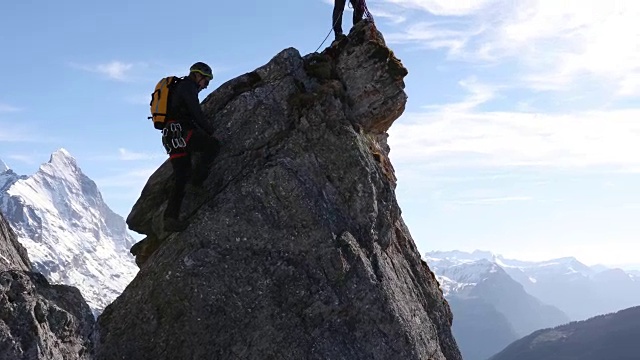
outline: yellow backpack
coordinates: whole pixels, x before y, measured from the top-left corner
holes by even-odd
[[[182,78],[175,76],[170,76],[162,79],[156,84],[155,90],[151,95],[150,109],[152,116],[148,117],[148,119],[152,119],[155,128],[161,130],[164,128],[164,123],[167,116],[167,109],[169,102],[171,91],[182,79]]]

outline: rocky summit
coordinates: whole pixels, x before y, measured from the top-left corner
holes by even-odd
[[[388,157],[387,130],[404,111],[406,100],[403,79],[407,71],[389,48],[373,24],[362,22],[353,28],[347,39],[321,52],[302,56],[293,48],[285,49],[260,68],[224,83],[203,101],[203,108],[223,148],[212,164],[203,187],[188,189],[182,212],[191,225],[181,233],[168,234],[163,231],[162,216],[172,181],[171,165],[166,161],[150,178],[127,219],[129,228],[147,236],[131,249],[141,270],[128,287],[99,317],[93,336],[95,359],[462,359],[451,333],[452,315],[433,273],[421,258],[402,217],[395,195],[396,177]]]

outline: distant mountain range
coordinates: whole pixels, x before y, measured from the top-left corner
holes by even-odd
[[[571,257],[539,262],[530,262],[508,259],[488,252],[478,251],[471,253],[459,251],[431,252],[426,254],[427,263],[436,274],[442,289],[451,306],[454,316],[453,331],[465,360],[482,360],[502,349],[511,342],[534,331],[619,310],[640,304],[640,278],[634,274],[618,269],[609,269],[605,267],[592,268]],[[477,326],[479,321],[492,325],[491,329]]]
[[[517,339],[520,338],[505,315],[498,311],[495,306],[480,298],[463,298],[455,296],[449,296],[447,300],[453,313],[453,319],[452,331],[464,360],[484,360]]]
[[[640,360],[640,307],[634,307],[610,314],[602,315],[584,321],[574,322],[562,326],[537,331],[511,344],[507,348],[490,358],[490,360],[625,360]]]
[[[0,160],[0,209],[27,251],[36,271],[46,276],[50,282],[70,285],[78,287],[96,315],[113,300],[135,276],[137,268],[128,250],[135,241],[128,233],[124,219],[112,211],[104,202],[96,184],[83,173],[73,157],[63,148],[51,154],[49,162],[42,164],[36,173],[31,176],[17,175]]]

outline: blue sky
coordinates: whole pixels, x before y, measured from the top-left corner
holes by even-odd
[[[397,198],[420,251],[485,249],[514,258],[536,260],[570,255],[590,264],[640,263],[640,191],[640,2],[633,0],[602,1],[500,0],[368,0],[368,5],[389,45],[410,71],[405,83],[409,99],[405,113],[390,129],[391,158],[398,176]],[[149,95],[158,79],[169,74],[183,75],[192,62],[205,61],[214,67],[215,78],[200,99],[223,82],[264,64],[281,49],[292,46],[304,54],[314,51],[331,29],[331,0],[218,2],[191,0],[176,2],[157,0],[94,2],[68,0],[54,5],[25,0],[0,4],[3,20],[0,24],[0,76],[5,86],[0,88],[0,158],[20,174],[32,174],[56,149],[64,147],[74,156],[85,173],[97,182],[107,203],[125,218],[151,172],[166,159],[158,135],[147,118]],[[348,29],[351,9],[347,9],[343,28]]]

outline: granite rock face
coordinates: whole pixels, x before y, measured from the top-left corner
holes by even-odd
[[[203,109],[223,146],[201,190],[188,190],[182,212],[190,221],[190,226],[181,233],[166,234],[162,229],[162,216],[171,182],[171,166],[167,161],[150,178],[127,220],[130,228],[148,236],[131,249],[141,269],[131,284],[99,317],[95,335],[95,359],[409,359],[453,360],[462,359],[451,333],[452,315],[433,274],[421,257],[402,218],[395,196],[395,174],[388,157],[387,130],[402,113],[407,99],[402,79],[408,72],[388,48],[373,24],[361,23],[352,30],[347,40],[318,53],[301,56],[296,49],[285,49],[264,66],[223,84],[203,101]]]

